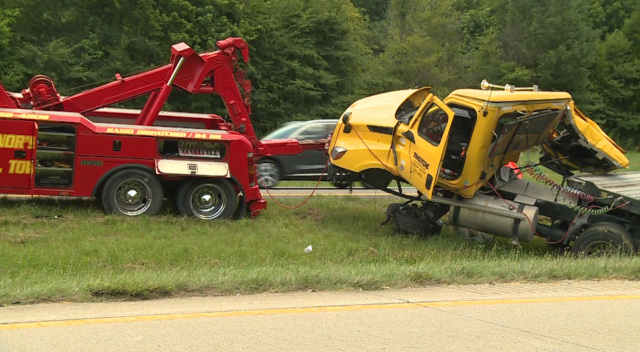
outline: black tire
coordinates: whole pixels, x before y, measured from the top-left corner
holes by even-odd
[[[351,187],[352,183],[348,181],[332,181],[331,183],[337,188],[341,189],[345,189]]]
[[[636,248],[633,239],[627,230],[622,226],[618,224],[610,222],[601,222],[590,226],[576,238],[570,250],[572,254],[579,254],[587,256],[594,255],[599,255],[611,253],[618,253],[627,255],[636,253]]]
[[[172,196],[171,199],[176,210],[180,213],[180,200],[182,196],[182,192],[184,192],[185,186],[187,182],[183,180],[176,184],[172,190],[171,193]]]
[[[163,203],[163,189],[161,184],[156,175],[144,170],[138,169],[127,169],[118,172],[111,176],[105,184],[99,199],[102,204],[104,211],[108,214],[112,214],[129,216],[148,215],[157,215],[161,210]]]
[[[408,204],[404,205],[398,204],[392,204],[388,207],[387,212],[388,216],[391,215],[396,231],[403,234],[416,235],[423,237],[427,237],[440,234],[443,226],[443,224],[439,221],[432,223],[425,219],[420,218],[418,206],[414,204]]]
[[[370,182],[372,183],[362,180],[361,182],[363,186],[364,187],[368,189],[383,189],[388,188],[392,180],[388,179],[389,180],[377,180],[374,182]]]
[[[282,171],[278,164],[273,160],[267,159],[259,161],[257,165],[258,173],[258,184],[259,188],[264,189],[266,184],[266,188],[272,188],[276,186],[281,179],[282,175]]]
[[[178,195],[179,200],[177,206],[181,215],[194,217],[206,220],[223,219],[231,218],[234,214],[238,205],[238,196],[233,186],[229,180],[225,179],[211,179],[207,180],[195,179],[187,182],[181,189]]]

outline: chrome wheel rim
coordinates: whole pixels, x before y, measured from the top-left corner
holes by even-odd
[[[152,191],[147,183],[140,179],[128,179],[123,181],[116,187],[116,191],[114,195],[115,200],[115,204],[119,211],[128,216],[136,216],[142,214],[148,210],[151,205],[152,197]]]
[[[196,217],[203,219],[214,219],[220,216],[227,207],[227,198],[223,190],[219,185],[213,184],[202,184],[195,188],[191,194],[190,199],[190,206],[193,213]]]
[[[259,176],[258,185],[265,187],[274,187],[279,181],[279,172],[278,167],[274,164],[270,162],[264,162],[257,165]]]

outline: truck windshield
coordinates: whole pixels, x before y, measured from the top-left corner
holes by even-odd
[[[549,111],[533,113],[528,115],[522,115],[518,113],[512,113],[520,116],[508,116],[504,115],[500,118],[516,118],[516,121],[507,122],[497,128],[496,131],[498,138],[489,156],[493,157],[519,151],[523,151],[551,140],[552,132],[557,125],[564,114],[564,110],[560,111]]]

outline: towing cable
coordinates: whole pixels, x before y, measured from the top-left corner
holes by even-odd
[[[273,196],[270,192],[268,187],[264,183],[263,185],[268,194],[270,199],[274,201],[276,205],[286,209],[296,209],[301,207],[309,201],[313,196],[319,186],[319,185],[322,180],[327,168],[329,161],[328,156],[323,170],[313,190],[309,196],[301,203],[295,206],[289,206],[279,203]],[[261,176],[257,170],[256,171],[259,180]]]
[[[294,206],[289,206],[282,204],[276,200],[270,192],[268,187],[264,183],[263,185],[270,199],[273,200],[275,204],[283,208],[292,210],[297,209],[301,207],[307,203],[313,196],[318,188],[322,180],[324,175],[327,170],[330,159],[330,157],[328,154],[328,145],[327,147],[327,159],[324,166],[323,170],[312,192],[303,202],[298,205]],[[256,168],[256,172],[259,180],[262,177]],[[337,133],[336,138],[340,135],[340,130],[339,128]],[[332,138],[329,138],[328,144],[330,145]],[[351,189],[350,192],[351,194]]]

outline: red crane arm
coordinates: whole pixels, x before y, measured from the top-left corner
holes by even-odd
[[[31,106],[37,110],[50,110],[74,112],[90,115],[93,111],[145,95],[150,95],[138,116],[128,114],[136,118],[135,124],[149,126],[153,125],[174,86],[193,94],[218,94],[223,100],[232,124],[225,122],[218,118],[215,123],[223,129],[233,129],[246,137],[254,148],[254,156],[297,154],[306,149],[321,149],[324,143],[317,143],[301,145],[295,140],[274,140],[262,142],[257,139],[250,117],[251,111],[250,104],[251,82],[245,78],[245,73],[239,65],[238,60],[241,56],[244,63],[249,63],[249,49],[247,43],[241,38],[228,38],[216,43],[219,51],[198,54],[185,43],[179,43],[172,46],[170,63],[166,65],[146,72],[123,78],[117,73],[115,81],[71,96],[62,98],[58,93],[51,79],[41,75],[33,77],[29,83],[29,89],[22,90],[22,97],[17,98],[16,105]],[[11,97],[0,94],[0,105],[10,105]]]
[[[235,130],[247,137],[255,148],[260,148],[260,144],[256,137],[250,118],[250,103],[251,82],[244,78],[244,71],[238,66],[238,49],[245,64],[249,61],[248,44],[241,38],[229,38],[216,43],[220,50],[214,52],[198,54],[184,42],[172,46],[171,63],[167,65],[142,73],[124,78],[117,74],[116,81],[64,98],[60,98],[53,83],[47,76],[36,76],[30,81],[29,90],[23,91],[23,95],[31,100],[34,109],[55,110],[84,113],[149,94],[149,97],[136,121],[137,125],[153,125],[174,86],[193,94],[216,94],[222,97]],[[238,82],[242,85],[244,97],[238,86]]]

